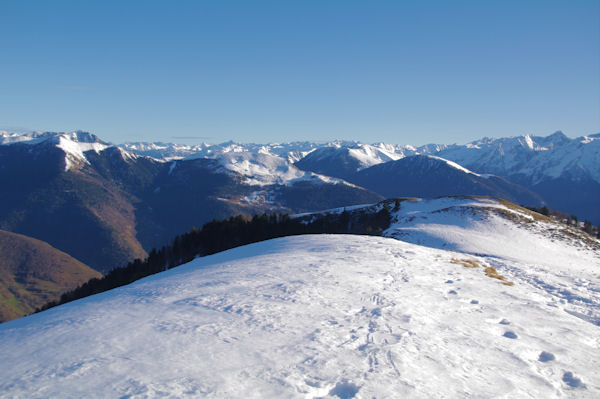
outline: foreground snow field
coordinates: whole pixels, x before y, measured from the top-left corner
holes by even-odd
[[[0,325],[0,397],[337,397],[341,398],[442,397],[599,397],[600,391],[600,326],[567,310],[561,289],[548,290],[539,271],[537,280],[518,270],[519,259],[494,265],[505,280],[489,277],[484,271],[493,259],[420,246],[389,238],[366,236],[316,235],[282,238],[246,246],[196,260],[188,264],[142,280],[128,286],[71,303],[35,315]],[[582,256],[582,265],[555,266],[552,282],[564,276],[569,284],[575,273],[589,291],[580,305],[593,313],[600,302],[597,258]]]

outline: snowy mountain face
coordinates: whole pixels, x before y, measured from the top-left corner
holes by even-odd
[[[600,139],[593,136],[570,139],[561,132],[557,132],[547,137],[526,136],[496,139],[484,139],[470,143],[464,146],[452,145],[435,153],[440,156],[451,160],[480,173],[491,173],[506,177],[519,176],[528,179],[529,184],[535,185],[544,180],[557,178],[568,175],[572,179],[590,179],[600,184]]]
[[[39,148],[42,150],[46,147],[56,147],[64,152],[65,171],[84,165],[89,163],[86,157],[85,152],[92,151],[97,153],[111,146],[110,144],[101,140],[96,136],[91,133],[80,131],[70,133],[38,132],[22,135],[0,133],[0,145],[28,145]],[[127,154],[128,157],[135,157],[131,154]]]
[[[302,171],[286,160],[280,157],[266,153],[238,152],[227,152],[216,156],[216,157],[222,169],[239,175],[244,176],[244,183],[248,185],[263,186],[277,184],[289,185],[303,181],[317,183],[350,184],[340,179],[333,178],[315,173]],[[186,159],[193,159],[198,157],[196,156]]]
[[[289,237],[254,244],[199,259],[120,288],[0,325],[0,352],[7,367],[0,368],[0,390],[7,396],[36,397],[121,397],[125,396],[362,398],[381,397],[597,397],[600,393],[598,323],[600,316],[599,258],[596,239],[560,236],[551,223],[505,203],[483,199],[447,198],[431,201],[402,201],[392,212],[395,222],[385,234],[418,242],[422,245],[382,237],[322,235]]]
[[[597,205],[600,197],[600,137],[594,135],[571,139],[566,136],[561,131],[546,137],[526,136],[497,139],[485,139],[462,146],[449,146],[436,153],[440,156],[452,160],[478,173],[493,173],[525,186],[540,195],[550,207],[588,219],[596,223],[600,223],[600,210]]]
[[[346,179],[350,175],[355,172],[374,165],[398,159],[404,156],[396,153],[394,148],[388,148],[384,146],[379,147],[363,144],[355,144],[351,146],[333,145],[316,149],[294,164],[301,169]]]

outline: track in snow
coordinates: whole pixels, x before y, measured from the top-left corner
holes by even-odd
[[[242,247],[204,258],[117,289],[0,326],[0,391],[6,396],[41,397],[143,397],[150,396],[185,397],[340,397],[487,397],[505,395],[512,397],[597,397],[600,392],[600,343],[598,327],[548,304],[543,290],[516,280],[512,288],[484,275],[482,268],[469,269],[452,262],[458,255],[483,263],[484,259],[378,237],[321,235],[283,238]]]

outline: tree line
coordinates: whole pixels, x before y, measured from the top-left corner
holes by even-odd
[[[309,215],[303,218],[292,218],[287,214],[264,214],[251,217],[240,215],[223,220],[212,220],[198,229],[194,228],[186,233],[175,237],[171,244],[158,249],[152,249],[146,259],[136,259],[130,262],[126,266],[114,268],[101,278],[93,278],[77,288],[63,294],[59,300],[49,302],[36,310],[36,313],[65,303],[129,284],[144,277],[187,263],[197,257],[205,256],[243,245],[280,237],[305,234],[379,234],[390,226],[390,210],[385,206],[377,212],[358,211],[313,215]]]
[[[578,228],[595,237],[600,238],[600,226],[593,225],[591,221],[586,219],[582,222],[578,219],[576,215],[571,215],[566,213],[551,209],[546,206],[540,207],[528,207],[526,208],[536,212],[549,217],[566,224]]]

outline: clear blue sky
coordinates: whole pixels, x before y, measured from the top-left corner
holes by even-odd
[[[484,136],[545,135],[561,129],[570,137],[600,132],[600,1],[590,1],[236,1],[52,1],[0,0],[0,129],[69,131],[78,129],[91,131],[112,142],[136,141],[219,142],[231,139],[244,142],[347,139],[415,144],[464,142]]]

